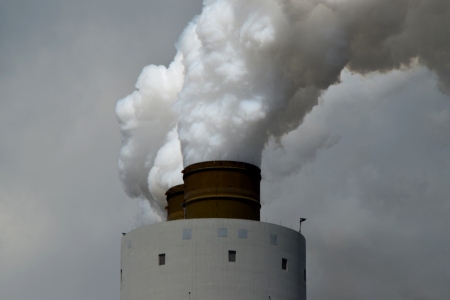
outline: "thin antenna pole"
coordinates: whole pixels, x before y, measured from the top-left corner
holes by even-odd
[[[301,233],[301,228],[302,222],[306,221],[308,219],[304,218],[300,218],[300,224],[299,229],[299,233]]]

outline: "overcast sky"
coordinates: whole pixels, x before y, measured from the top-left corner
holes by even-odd
[[[118,179],[117,162],[121,143],[119,128],[114,111],[116,101],[132,92],[139,73],[148,64],[169,64],[175,53],[174,44],[185,26],[201,9],[201,0],[99,0],[95,1],[29,0],[0,0],[0,299],[11,300],[94,300],[119,299],[120,245],[121,233],[131,230],[140,211],[136,200],[127,198]],[[450,292],[450,98],[439,91],[435,74],[417,64],[411,69],[381,74],[356,75],[344,70],[341,84],[332,86],[298,129],[282,139],[284,148],[275,147],[272,142],[264,152],[262,169],[264,174],[262,220],[298,229],[298,217],[309,218],[302,229],[307,241],[308,299],[446,299]],[[324,147],[314,146],[326,140]],[[273,174],[284,174],[283,180]]]

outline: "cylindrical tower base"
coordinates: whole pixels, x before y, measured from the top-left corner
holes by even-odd
[[[305,241],[303,235],[291,229],[273,224],[235,219],[192,219],[159,223],[136,229],[123,236],[121,254],[121,300],[162,300],[187,299],[190,293],[190,300],[213,300],[217,299],[250,300],[272,299],[277,300],[306,300]]]

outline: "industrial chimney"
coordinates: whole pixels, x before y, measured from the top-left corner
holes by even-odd
[[[168,190],[166,193],[167,199],[168,204],[166,208],[167,210],[167,221],[178,220],[183,219],[185,218],[184,209],[184,185],[176,185]]]
[[[305,240],[302,234],[294,230],[278,225],[260,222],[260,190],[261,172],[259,168],[251,164],[234,161],[206,161],[187,166],[182,172],[184,184],[172,187],[166,192],[167,200],[167,222],[154,224],[133,230],[122,237],[121,266],[121,300],[169,300],[184,299],[199,300],[232,299],[236,300],[265,299],[302,300],[306,299],[306,257]]]
[[[225,218],[255,220],[260,221],[260,188],[261,174],[260,169],[250,164],[232,161],[209,161],[190,165],[183,170],[183,177],[185,188],[185,193],[186,219],[209,218]]]

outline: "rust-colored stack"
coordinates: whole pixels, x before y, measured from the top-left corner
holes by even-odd
[[[184,219],[184,211],[183,207],[184,203],[184,185],[178,185],[169,189],[166,193],[168,205],[167,206],[167,219],[168,221],[175,220]]]
[[[168,220],[175,220],[180,218],[174,218],[174,211],[179,208],[174,206],[181,207],[176,216],[182,214],[185,219],[208,218],[232,218],[237,219],[260,220],[260,189],[261,173],[259,168],[253,165],[247,163],[232,161],[209,161],[194,164],[186,167],[183,171],[184,186],[177,186],[173,187],[166,193],[168,201]],[[183,189],[184,203],[180,202],[180,196],[173,190],[178,187],[177,192]],[[185,205],[185,215],[183,209],[181,203]]]

